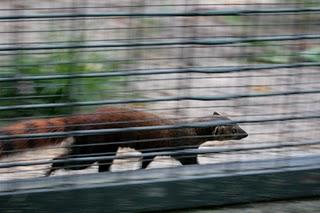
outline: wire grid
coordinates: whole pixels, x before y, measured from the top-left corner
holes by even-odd
[[[148,168],[176,166],[181,163],[163,155],[186,157],[190,154],[198,154],[198,163],[203,164],[226,163],[272,159],[277,164],[277,159],[319,155],[319,91],[318,68],[320,64],[319,33],[318,25],[320,6],[317,1],[252,0],[230,1],[186,0],[182,1],[128,0],[103,2],[91,0],[73,1],[5,1],[1,2],[0,31],[1,40],[0,47],[0,122],[4,127],[16,122],[39,118],[53,118],[95,112],[96,108],[112,105],[116,107],[123,106],[154,113],[181,122],[177,125],[146,127],[140,128],[177,128],[200,125],[189,121],[201,117],[207,118],[215,111],[223,113],[236,122],[250,135],[241,141],[208,141],[199,148],[180,146],[146,150],[143,156],[159,155]],[[13,140],[17,137],[28,138],[68,137],[62,144],[33,150],[1,159],[0,164],[1,181],[41,177],[56,157],[72,146],[72,136],[79,134],[96,134],[95,130],[66,132],[16,135],[12,136],[1,135],[3,141]],[[139,169],[142,154],[131,149],[121,148],[116,156],[111,152],[105,152],[103,157],[94,153],[77,156],[86,159],[115,159],[111,171]],[[88,169],[76,171],[56,171],[55,176],[85,173],[97,173],[97,164]],[[135,143],[153,143],[162,139],[142,140]],[[107,134],[116,131],[129,131],[124,130],[105,129],[103,133]],[[119,141],[107,141],[107,143],[119,143]]]

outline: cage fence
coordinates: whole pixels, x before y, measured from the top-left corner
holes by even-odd
[[[127,211],[147,211],[205,206],[319,195],[318,189],[320,152],[319,131],[320,80],[319,75],[320,56],[319,31],[320,6],[318,1],[270,0],[178,0],[174,1],[142,0],[99,1],[95,0],[27,1],[0,1],[0,125],[0,197],[2,210],[20,210],[27,211],[57,209],[71,212],[93,210],[106,212]]]

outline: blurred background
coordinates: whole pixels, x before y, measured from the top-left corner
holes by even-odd
[[[313,0],[113,0],[106,1],[90,0],[48,0],[38,1],[2,0],[0,4],[0,125],[5,126],[14,122],[36,118],[45,118],[92,112],[98,107],[110,105],[130,107],[162,115],[168,118],[187,120],[211,115],[215,110],[240,123],[249,136],[241,141],[208,141],[199,148],[205,153],[198,156],[199,164],[219,164],[225,169],[232,163],[237,163],[233,170],[250,171],[245,162],[269,161],[268,165],[259,165],[262,171],[271,165],[289,170],[296,167],[295,159],[305,159],[300,164],[305,168],[316,165],[313,159],[320,156],[319,132],[320,80],[319,70],[320,60],[320,2]],[[50,164],[9,166],[8,163],[50,160],[64,152],[66,144],[73,142],[69,137],[63,144],[6,158],[0,161],[0,182],[7,187],[5,191],[17,191],[15,183],[41,177]],[[132,159],[117,159],[112,166],[112,171],[137,170],[140,166],[139,157]],[[172,167],[173,171],[180,163],[167,156],[156,158],[149,168]],[[58,171],[53,175],[63,177],[80,174],[97,174],[97,165],[84,170],[76,171]],[[135,150],[123,147],[117,155],[138,154]],[[213,148],[221,150],[210,154]]]

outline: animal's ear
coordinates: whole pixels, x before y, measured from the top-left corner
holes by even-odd
[[[215,112],[214,111],[213,115],[221,115],[219,113]]]

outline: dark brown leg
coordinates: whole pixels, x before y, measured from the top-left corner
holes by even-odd
[[[50,168],[45,174],[45,176],[50,176],[53,172],[57,170],[62,169],[64,168],[65,164],[64,162],[56,162],[52,163],[52,164]],[[60,155],[60,156],[53,159],[54,160],[63,160],[68,159],[68,154],[64,154]]]

